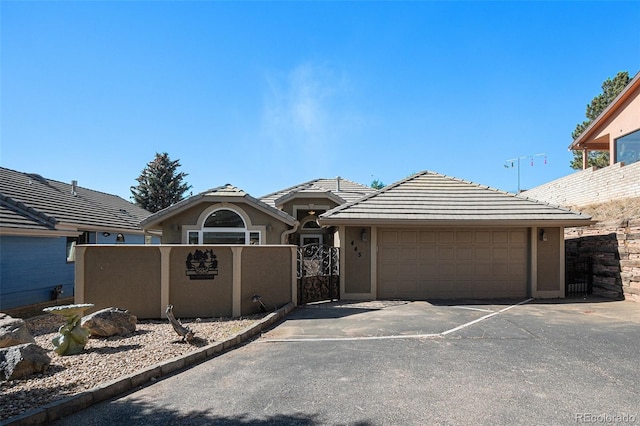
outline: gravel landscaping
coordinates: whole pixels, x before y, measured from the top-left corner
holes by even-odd
[[[195,339],[190,343],[182,342],[167,320],[142,320],[138,322],[136,332],[127,336],[117,336],[106,338],[91,338],[82,354],[67,356],[59,356],[53,350],[52,339],[65,319],[54,315],[46,315],[25,320],[38,345],[46,349],[52,361],[46,372],[23,379],[4,382],[0,382],[0,422],[7,419],[43,405],[95,387],[100,384],[154,365],[162,361],[186,354],[206,345],[229,338],[265,316],[260,314],[238,319],[214,319],[180,320],[183,324],[195,331]]]

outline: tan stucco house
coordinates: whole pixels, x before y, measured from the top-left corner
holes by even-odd
[[[317,179],[299,184],[267,195],[259,199],[254,198],[244,191],[229,184],[202,192],[154,214],[146,218],[141,225],[146,230],[162,231],[162,244],[227,244],[260,245],[288,244],[301,245],[313,243],[333,245],[333,230],[320,227],[317,221],[319,215],[342,204],[354,201],[375,191],[372,188],[338,177],[334,179]]]
[[[561,298],[565,296],[563,227],[588,225],[592,223],[589,216],[469,182],[426,171],[414,175],[353,202],[342,205],[321,215],[318,223],[337,229],[336,245],[341,246],[341,297],[347,299],[412,299],[416,300],[462,298]]]
[[[346,299],[411,299],[564,297],[564,228],[592,224],[591,218],[580,213],[425,170],[378,191],[344,179],[317,179],[279,191],[257,199],[230,184],[198,194],[150,216],[141,223],[146,231],[162,231],[162,244],[283,245],[329,244],[340,248],[340,297]]]
[[[583,169],[588,169],[587,158],[588,151],[605,151],[610,153],[610,165],[623,162],[627,165],[640,161],[640,73],[637,73],[622,91],[609,105],[590,125],[584,132],[569,145],[569,150],[583,150]]]

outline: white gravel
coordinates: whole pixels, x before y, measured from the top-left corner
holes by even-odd
[[[25,320],[38,345],[46,349],[52,360],[46,372],[27,378],[0,383],[0,422],[7,419],[56,400],[90,389],[100,384],[154,365],[164,360],[188,353],[214,342],[228,339],[264,316],[258,315],[237,319],[180,320],[183,324],[195,331],[195,339],[190,343],[182,342],[168,321],[158,321],[143,320],[139,321],[135,333],[127,336],[115,336],[107,338],[91,338],[82,354],[67,356],[60,356],[53,351],[53,345],[51,341],[65,320],[52,314]]]

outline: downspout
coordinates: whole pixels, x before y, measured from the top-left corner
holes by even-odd
[[[294,233],[298,230],[299,225],[299,221],[295,221],[295,222],[292,229],[284,231],[281,235],[281,244],[284,245],[288,244],[288,236]]]

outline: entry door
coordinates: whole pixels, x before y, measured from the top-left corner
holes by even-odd
[[[310,244],[323,244],[323,235],[321,234],[308,234],[304,235],[303,233],[300,238],[300,246],[302,246]]]

